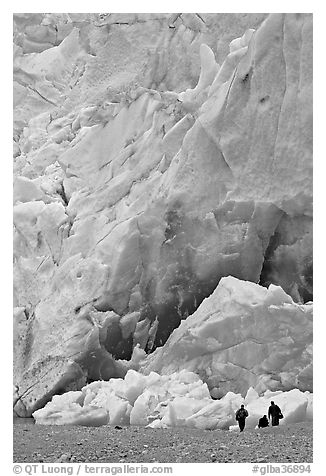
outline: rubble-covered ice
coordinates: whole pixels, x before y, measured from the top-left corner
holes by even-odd
[[[166,376],[153,372],[145,376],[133,370],[129,370],[124,379],[112,379],[108,382],[96,381],[86,386],[80,391],[72,391],[60,396],[54,396],[51,401],[43,408],[34,412],[33,416],[38,424],[51,425],[72,424],[77,425],[98,426],[107,424],[114,425],[129,425],[148,426],[154,428],[164,428],[178,426],[185,426],[203,429],[228,429],[236,424],[235,417],[236,410],[244,403],[249,413],[246,423],[247,428],[254,428],[263,414],[267,414],[271,399],[281,408],[284,415],[281,424],[293,423],[311,419],[312,411],[312,395],[308,392],[303,393],[296,389],[288,392],[273,392],[267,391],[261,397],[251,387],[244,398],[239,394],[228,392],[223,398],[213,401],[206,386],[194,372],[182,371]]]

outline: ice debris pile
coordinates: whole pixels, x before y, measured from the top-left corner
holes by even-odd
[[[133,370],[129,370],[124,379],[112,379],[108,382],[98,381],[85,386],[81,391],[72,391],[60,396],[54,396],[51,401],[43,408],[34,412],[33,416],[38,424],[51,425],[69,424],[90,426],[113,425],[129,425],[147,426],[153,428],[164,428],[178,426],[185,426],[203,429],[231,429],[235,424],[235,413],[241,404],[245,404],[249,414],[246,424],[248,428],[254,428],[257,424],[259,418],[266,413],[272,399],[281,407],[285,418],[280,424],[293,423],[312,419],[312,394],[295,389],[288,392],[275,392],[267,391],[261,397],[250,387],[245,398],[240,395],[229,391],[221,400],[212,400],[207,387],[195,373],[184,370],[167,376],[151,372],[147,377]]]
[[[148,354],[165,343],[173,330],[197,309],[203,300],[212,293],[222,277],[230,275],[264,285],[279,284],[296,303],[311,301],[312,292],[312,14],[237,15],[193,14],[85,14],[19,14],[15,16],[14,39],[14,254],[15,307],[14,380],[17,391],[16,413],[25,417],[44,405],[54,394],[81,388],[90,381],[124,376],[137,346]],[[243,332],[246,370],[258,379],[267,372],[270,384],[285,389],[297,379],[304,390],[304,366],[310,357],[291,324],[291,356],[285,354],[287,335],[282,335],[282,360],[268,361],[267,352],[277,357],[278,346],[265,338],[249,348]],[[235,384],[241,374],[239,357],[233,359],[233,366],[225,364],[227,349],[223,347],[219,363],[216,350],[207,354],[217,362],[208,367],[219,376],[209,384],[226,390],[228,379]],[[303,318],[298,318],[303,342],[307,338]],[[256,367],[257,355],[263,355],[267,368]],[[207,348],[196,347],[202,363]],[[242,321],[234,319],[228,323],[237,326]],[[227,330],[223,339],[232,343]],[[240,340],[234,348],[240,352]]]

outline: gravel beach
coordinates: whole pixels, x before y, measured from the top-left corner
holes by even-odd
[[[81,462],[104,463],[220,463],[268,462],[273,463],[311,463],[313,459],[313,427],[311,422],[307,422],[271,428],[245,430],[243,433],[219,430],[214,431],[185,428],[161,429],[153,429],[141,427],[128,427],[118,428],[107,426],[98,427],[64,426],[42,426],[22,421],[14,424],[13,432],[14,440],[13,462]]]

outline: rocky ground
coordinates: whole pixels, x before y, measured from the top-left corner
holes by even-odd
[[[309,463],[313,461],[313,430],[311,422],[293,424],[288,426],[255,430],[246,430],[242,433],[218,430],[214,431],[177,428],[163,430],[140,427],[131,427],[117,428],[106,426],[99,427],[63,426],[42,426],[21,422],[14,425],[14,462],[44,462],[141,463],[207,463],[211,462],[220,463],[234,462]]]

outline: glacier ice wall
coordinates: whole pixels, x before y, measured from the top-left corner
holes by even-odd
[[[42,406],[53,394],[80,387],[88,381],[124,376],[135,345],[148,352],[165,343],[172,331],[211,294],[222,277],[229,275],[265,285],[278,284],[299,303],[312,298],[312,134],[311,130],[312,56],[312,15],[304,14],[241,15],[234,20],[233,15],[161,14],[20,14],[15,16],[14,41],[14,244],[15,314],[14,373],[17,390],[16,413],[25,415]]]

